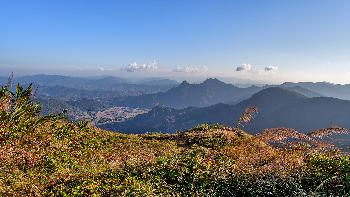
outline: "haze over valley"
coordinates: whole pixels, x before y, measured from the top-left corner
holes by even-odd
[[[350,127],[349,114],[350,110],[350,85],[342,85],[325,82],[316,82],[283,83],[279,85],[271,85],[240,87],[219,80],[215,78],[210,78],[198,83],[190,83],[186,81],[179,82],[163,78],[154,79],[154,78],[132,81],[123,78],[110,76],[89,78],[54,75],[44,75],[24,76],[12,79],[14,84],[19,83],[24,85],[32,83],[36,89],[35,97],[43,106],[42,114],[58,114],[65,110],[70,120],[86,120],[99,127],[110,130],[128,133],[167,132],[173,133],[177,131],[185,130],[204,123],[213,124],[217,123],[229,126],[234,126],[236,120],[246,107],[253,106],[259,108],[259,115],[245,128],[253,134],[267,128],[280,127],[289,127],[304,132],[331,126]],[[2,83],[6,83],[7,79],[3,76]]]

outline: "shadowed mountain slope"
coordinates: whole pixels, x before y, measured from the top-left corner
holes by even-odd
[[[119,124],[109,124],[101,126],[104,128],[117,131],[128,132],[143,132],[152,131],[173,132],[195,126],[202,123],[220,123],[232,127],[246,107],[253,106],[257,107],[259,111],[258,115],[251,122],[246,128],[249,132],[256,133],[266,128],[277,127],[288,127],[295,128],[301,131],[313,130],[324,127],[328,127],[333,125],[337,125],[343,127],[350,127],[350,101],[343,100],[325,97],[308,98],[301,94],[288,90],[280,88],[267,88],[255,94],[250,98],[241,102],[237,105],[217,104],[212,106],[201,108],[187,108],[180,110],[173,109],[168,107],[155,107],[148,113],[137,116],[133,119]]]
[[[115,100],[115,105],[133,107],[154,107],[158,105],[164,105],[170,107],[179,109],[189,107],[191,106],[196,107],[204,107],[219,103],[228,103],[232,102],[246,98],[259,91],[261,88],[258,87],[240,88],[230,84],[227,84],[216,79],[208,79],[203,82],[199,84],[190,84],[186,81],[182,82],[179,86],[173,88],[163,93],[149,94],[137,96],[126,97]]]

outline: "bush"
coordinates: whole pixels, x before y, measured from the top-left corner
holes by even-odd
[[[85,122],[69,122],[62,116],[39,116],[40,106],[33,102],[30,85],[26,90],[17,85],[15,94],[5,86],[0,92],[0,196],[39,196],[43,195],[68,196],[228,196],[345,196],[350,194],[350,156],[335,150],[324,149],[322,143],[313,138],[289,129],[271,129],[258,136],[252,136],[237,128],[229,128],[218,125],[201,125],[193,129],[175,134],[162,134],[156,133],[140,135],[130,135],[110,132],[98,129]],[[275,146],[271,143],[282,142],[283,146]],[[292,137],[294,141],[287,141]]]

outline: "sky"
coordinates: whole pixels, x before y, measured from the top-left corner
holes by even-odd
[[[273,83],[288,81],[327,81],[335,83],[350,83],[350,0],[287,0],[283,1],[271,0],[179,0],[175,1],[155,0],[49,0],[22,0],[0,0],[0,72],[4,75],[11,71],[18,75],[43,73],[50,74],[83,75],[112,75],[124,77],[163,77],[176,78],[223,77]]]

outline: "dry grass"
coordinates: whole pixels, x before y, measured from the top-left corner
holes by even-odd
[[[4,196],[41,196],[45,195],[68,196],[197,196],[295,196],[318,195],[350,195],[350,158],[319,138],[321,133],[344,132],[336,129],[313,132],[307,135],[298,132],[292,129],[282,128],[267,129],[258,135],[252,136],[237,128],[230,128],[218,125],[202,125],[193,129],[175,134],[164,134],[154,133],[139,135],[129,135],[101,130],[82,122],[71,123],[59,116],[39,117],[36,104],[32,103],[26,89],[12,95],[2,94],[0,100],[7,108],[2,107],[0,113],[0,193]]]

